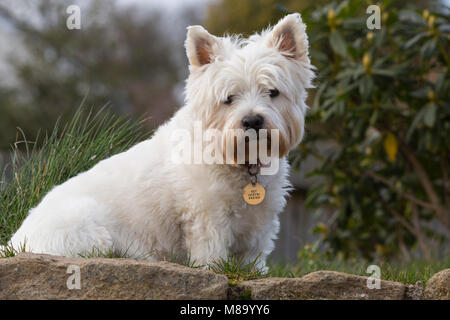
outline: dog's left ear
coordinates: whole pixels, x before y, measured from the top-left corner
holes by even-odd
[[[285,57],[309,62],[308,51],[308,41],[306,33],[306,26],[302,21],[301,16],[298,12],[293,14],[290,14],[281,19],[273,28],[266,38],[266,43],[268,46],[277,48]]]
[[[203,27],[199,26],[189,26],[186,39],[185,44],[187,55],[189,61],[191,66],[199,67],[213,62],[218,53],[220,44],[218,38],[212,35],[206,31]]]

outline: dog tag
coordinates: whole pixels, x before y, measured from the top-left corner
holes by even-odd
[[[261,203],[264,200],[265,196],[265,191],[264,187],[260,184],[258,183],[254,183],[256,184],[249,183],[244,187],[243,192],[243,197],[245,201],[246,202],[251,205],[257,205]]]

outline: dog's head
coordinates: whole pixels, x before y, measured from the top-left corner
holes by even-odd
[[[217,129],[224,133],[222,139],[225,146],[229,133],[240,129],[244,131],[252,129],[257,132],[261,129],[267,129],[269,145],[271,140],[271,129],[277,129],[279,138],[278,156],[282,157],[300,142],[303,136],[304,118],[307,107],[305,101],[307,94],[306,89],[312,87],[311,82],[314,76],[308,53],[308,40],[300,14],[290,14],[278,22],[274,27],[245,39],[235,36],[217,37],[210,34],[201,26],[189,26],[185,45],[190,65],[190,73],[186,88],[187,107],[192,109],[195,119],[204,122],[204,129]],[[231,139],[241,139],[235,136]]]

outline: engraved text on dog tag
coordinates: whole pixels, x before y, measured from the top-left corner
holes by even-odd
[[[249,183],[244,187],[243,192],[243,197],[246,202],[251,205],[257,205],[261,203],[264,199],[265,195],[265,191],[264,187],[260,184],[258,183],[254,183],[256,184]]]

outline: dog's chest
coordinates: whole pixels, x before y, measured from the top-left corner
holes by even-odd
[[[244,187],[235,188],[234,194],[224,201],[222,204],[225,209],[223,218],[226,222],[224,223],[234,236],[236,241],[243,237],[250,237],[254,234],[260,232],[265,227],[263,226],[272,219],[273,213],[270,209],[270,203],[272,199],[270,195],[265,198],[262,203],[255,205],[248,204],[244,201],[243,192]]]
[[[274,176],[266,177],[259,177],[258,180],[267,191],[264,199],[260,204],[254,205],[246,203],[243,196],[245,186],[251,182],[250,177],[246,171],[234,175],[232,171],[224,172],[207,168],[208,170],[190,170],[190,178],[189,191],[183,193],[186,197],[183,205],[189,205],[183,211],[188,220],[197,221],[201,221],[214,227],[217,232],[223,232],[227,235],[224,238],[231,236],[234,238],[246,237],[250,237],[264,229],[264,226],[272,220],[275,213],[273,202],[283,194],[279,191],[283,186]],[[205,168],[195,167],[199,169]]]

